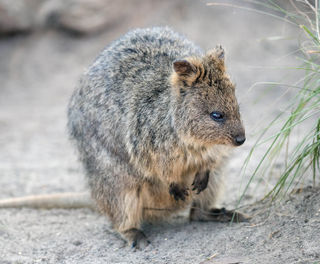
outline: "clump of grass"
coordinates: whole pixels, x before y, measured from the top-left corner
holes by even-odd
[[[291,4],[290,6],[282,7],[275,1],[264,1],[244,0],[243,2],[254,4],[254,8],[239,5],[235,6],[229,3],[212,3],[208,5],[223,5],[236,7],[247,10],[254,11],[278,18],[299,27],[301,31],[305,34],[306,39],[300,49],[300,54],[301,66],[292,69],[296,71],[304,71],[304,77],[300,86],[292,85],[295,89],[295,95],[288,107],[275,118],[261,133],[245,161],[243,168],[243,174],[248,165],[257,148],[263,144],[268,144],[267,149],[253,172],[247,185],[240,199],[241,200],[253,180],[258,177],[264,177],[264,174],[270,172],[270,170],[276,162],[282,159],[283,169],[277,182],[271,189],[267,195],[273,198],[287,194],[294,184],[300,183],[305,175],[312,175],[313,182],[314,186],[320,175],[320,41],[319,18],[319,8],[320,0],[315,0],[313,5],[307,0],[300,0],[285,2]],[[293,134],[301,127],[308,127],[303,129],[306,133],[297,141],[289,141]],[[270,137],[267,132],[281,121],[281,127],[275,134]]]
[[[249,162],[251,155],[261,142],[271,139],[269,146],[252,175],[250,181],[260,172],[263,166],[272,167],[275,160],[279,159],[282,150],[285,149],[285,155],[282,156],[285,165],[280,177],[267,196],[271,196],[275,198],[280,194],[286,194],[295,182],[299,183],[306,174],[311,171],[314,185],[316,184],[316,177],[319,176],[320,168],[320,60],[319,62],[320,48],[319,15],[318,0],[316,0],[313,6],[306,0],[298,3],[307,10],[312,11],[311,15],[306,11],[302,11],[298,7],[296,2],[290,1],[294,11],[290,12],[282,8],[273,1],[268,1],[268,5],[263,5],[283,14],[285,18],[296,24],[305,34],[307,38],[302,49],[301,66],[294,69],[297,71],[304,71],[303,85],[297,91],[291,103],[287,109],[290,113],[283,123],[280,130],[269,139],[265,139],[264,135],[273,124],[285,115],[286,111],[283,112],[276,117],[263,132],[256,143],[253,147],[246,161]],[[306,134],[293,145],[289,153],[290,136],[301,126],[308,126]]]
[[[262,143],[269,142],[269,146],[255,169],[245,190],[246,191],[248,186],[259,173],[261,177],[272,168],[276,161],[283,158],[284,167],[280,177],[276,184],[267,195],[275,198],[281,193],[285,195],[295,181],[300,182],[302,178],[307,172],[311,170],[314,186],[316,183],[316,177],[319,176],[320,161],[320,81],[319,83],[320,65],[306,61],[304,67],[307,72],[304,79],[304,84],[293,99],[293,102],[288,106],[286,110],[291,110],[289,115],[283,123],[279,131],[271,137],[265,138],[266,132],[279,120],[288,112],[286,111],[281,112],[263,131],[251,150],[244,164],[245,169],[255,151]],[[290,142],[290,137],[299,127],[304,126],[305,122],[313,123],[305,135],[294,144],[291,151],[288,151]],[[282,154],[284,149],[285,155]]]

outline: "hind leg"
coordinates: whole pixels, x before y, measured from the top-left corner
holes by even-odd
[[[250,218],[246,216],[245,215],[234,210],[227,210],[224,208],[214,208],[206,210],[200,208],[195,205],[194,205],[190,212],[190,220],[197,221],[205,221],[226,222],[232,222],[230,221],[239,222],[247,222]]]
[[[129,190],[125,190],[116,203],[113,204],[112,213],[108,216],[112,215],[111,219],[113,224],[113,228],[126,240],[131,247],[138,249],[142,249],[146,247],[150,243],[140,227],[143,221],[142,216],[142,210],[143,210],[141,197],[139,197],[139,187]]]
[[[197,173],[194,182],[193,181],[194,189],[198,192],[192,197],[194,197],[192,205],[190,212],[190,220],[197,221],[210,221],[227,222],[234,221],[238,222],[247,221],[248,217],[240,213],[233,210],[227,210],[224,208],[218,208],[217,204],[220,196],[223,190],[223,186],[222,175],[220,171],[211,172],[208,171],[200,173]]]
[[[141,229],[141,225],[143,221],[143,201],[141,197],[141,187],[134,177],[130,176],[126,173],[120,171],[116,172],[114,169],[110,168],[107,173],[112,173],[112,175],[102,175],[90,183],[93,197],[97,202],[99,209],[110,218],[114,228],[133,248],[142,249],[150,243]]]
[[[173,213],[183,209],[190,204],[191,200],[188,195],[183,199],[177,199],[169,192],[168,187],[164,184],[159,182],[155,183],[141,182],[137,187],[124,191],[123,200],[120,206],[121,210],[117,211],[122,213],[114,220],[115,228],[128,242],[132,247],[139,248],[144,248],[150,243],[144,233],[142,232],[141,227],[142,222],[146,221],[151,222],[165,219]]]
[[[123,204],[119,205],[121,209],[116,220],[114,223],[114,227],[122,236],[128,243],[131,247],[139,249],[143,249],[150,243],[146,236],[141,229],[141,225],[143,221],[143,202],[140,195],[140,187],[137,187],[132,190],[128,190],[124,192]]]

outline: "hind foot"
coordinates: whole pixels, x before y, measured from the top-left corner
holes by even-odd
[[[190,214],[190,220],[199,221],[206,221],[227,222],[232,222],[230,221],[239,222],[248,222],[250,219],[250,217],[244,214],[238,212],[234,210],[227,210],[224,208],[218,208],[220,209],[215,208],[207,211],[199,208],[192,208]]]
[[[141,230],[134,228],[128,230],[123,232],[122,234],[125,238],[130,246],[135,249],[143,249],[147,247],[150,243],[146,236]]]

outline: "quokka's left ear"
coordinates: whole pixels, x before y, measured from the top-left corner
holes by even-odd
[[[225,52],[222,46],[221,45],[217,45],[214,49],[210,50],[207,52],[207,56],[211,57],[213,59],[218,59],[222,61],[224,61],[225,56]]]
[[[181,76],[191,76],[191,75],[196,73],[196,68],[192,63],[187,60],[177,60],[173,62],[173,68],[176,73]]]

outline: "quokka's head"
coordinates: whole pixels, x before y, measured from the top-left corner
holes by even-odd
[[[245,131],[240,116],[238,103],[235,94],[235,87],[226,73],[224,59],[224,51],[220,45],[213,50],[209,51],[204,57],[191,57],[179,60],[173,61],[173,70],[171,78],[172,91],[177,103],[175,111],[175,125],[181,138],[187,143],[192,144],[208,145],[219,144],[238,146],[243,144],[245,140]]]

